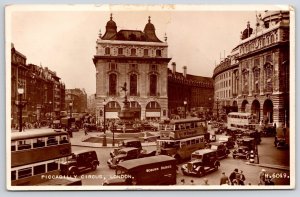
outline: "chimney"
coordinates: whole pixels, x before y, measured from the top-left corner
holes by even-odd
[[[186,79],[187,70],[187,66],[183,66],[183,75]]]
[[[172,62],[172,73],[175,74],[176,72],[176,63],[174,62]]]

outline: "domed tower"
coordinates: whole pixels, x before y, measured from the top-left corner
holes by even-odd
[[[110,20],[107,22],[106,27],[106,31],[103,37],[101,38],[104,40],[108,40],[112,39],[116,36],[117,32],[117,26],[115,22],[113,21],[112,14],[110,16]]]
[[[157,37],[155,33],[155,28],[153,24],[151,22],[151,18],[149,15],[148,22],[145,27],[144,30],[145,37],[147,41],[154,42],[161,42]]]

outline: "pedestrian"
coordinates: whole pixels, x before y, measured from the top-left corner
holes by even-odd
[[[185,179],[181,179],[181,184],[184,185],[185,185]]]
[[[223,185],[228,184],[229,180],[228,176],[226,176],[225,172],[222,172],[222,175],[220,179],[220,185]]]
[[[87,130],[89,129],[85,128],[84,129],[85,135],[88,135],[88,131]]]
[[[263,168],[259,174],[259,185],[265,185],[266,177],[266,170],[264,169]]]
[[[243,175],[243,171],[241,169],[239,176],[240,177],[239,180],[239,185],[245,185],[245,183],[244,183],[246,179],[244,173]]]
[[[230,174],[229,178],[231,186],[232,184],[233,186],[235,181],[236,183],[236,174],[238,173],[238,169],[236,169]]]
[[[204,183],[203,185],[209,185],[208,180],[209,179],[205,178],[203,179]]]

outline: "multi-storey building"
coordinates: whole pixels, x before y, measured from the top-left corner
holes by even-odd
[[[105,105],[106,118],[117,118],[123,104],[125,93],[121,88],[126,89],[127,96],[130,103],[130,109],[134,114],[135,118],[144,119],[167,119],[168,111],[167,83],[168,73],[167,65],[171,58],[168,58],[168,45],[165,38],[165,43],[156,37],[154,25],[151,22],[150,17],[143,31],[137,30],[121,30],[117,31],[117,26],[111,16],[106,25],[106,31],[104,35],[99,34],[96,44],[96,54],[93,59],[96,70],[96,101],[97,121],[103,120],[103,116],[100,117],[104,110]]]
[[[24,92],[21,98],[26,101],[26,104],[22,111],[22,118],[24,122],[31,122],[55,119],[55,118],[59,116],[59,112],[63,110],[65,85],[62,83],[56,73],[50,70],[46,67],[39,66],[32,64],[26,64],[26,57],[16,50],[12,43],[11,52],[12,57],[11,62],[11,111],[12,125],[18,124],[18,108],[14,103],[19,99],[17,89],[19,88],[23,88]]]
[[[184,110],[197,112],[202,113],[211,112],[213,105],[214,91],[213,78],[198,76],[187,74],[187,68],[185,65],[183,68],[183,73],[176,72],[176,64],[174,61],[172,64],[172,71],[170,68],[168,71],[168,96],[169,114],[171,118],[173,114],[180,114],[184,113]]]
[[[65,96],[65,109],[67,110],[72,110],[73,113],[83,113],[87,112],[87,95],[84,89],[74,88],[76,89],[66,89]],[[70,108],[71,106],[71,109]]]
[[[223,100],[227,102],[219,104],[223,105],[238,106],[238,111],[245,112],[250,112],[256,116],[258,121],[263,121],[271,123],[275,122],[278,125],[289,124],[289,69],[290,65],[289,58],[289,30],[290,24],[288,11],[267,11],[262,15],[258,15],[255,29],[251,28],[248,22],[247,27],[242,33],[241,42],[233,49],[230,59],[227,63],[222,62],[215,68],[213,77],[215,80],[215,99]],[[231,82],[224,85],[224,80]],[[231,89],[230,93],[223,93]]]

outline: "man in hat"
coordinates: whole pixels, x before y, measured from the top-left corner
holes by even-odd
[[[229,179],[228,176],[226,176],[225,172],[222,172],[222,175],[220,179],[220,185],[224,185],[229,183]]]
[[[259,174],[259,185],[265,185],[266,175],[267,177],[266,173],[266,170],[264,169],[263,168]]]

